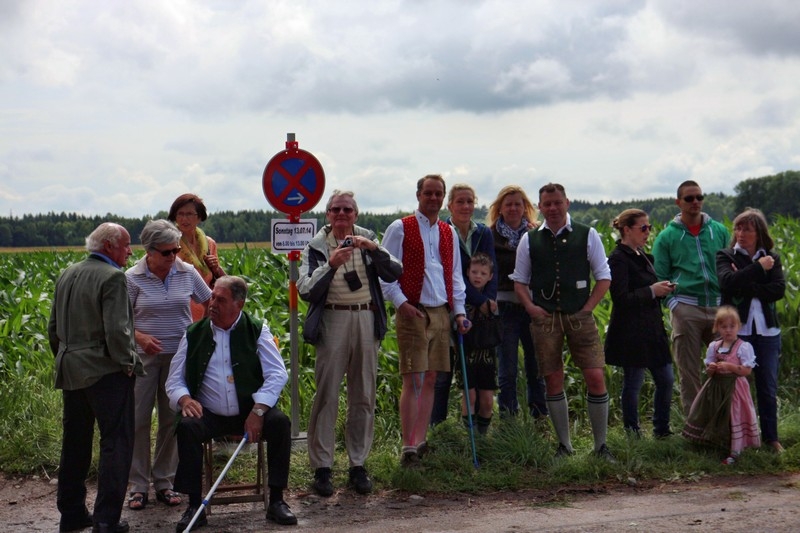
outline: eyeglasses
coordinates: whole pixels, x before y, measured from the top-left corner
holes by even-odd
[[[354,208],[350,207],[340,207],[336,206],[338,207],[333,207],[329,208],[329,211],[335,214],[342,212],[346,214],[350,214],[354,212]]]
[[[198,216],[198,212],[177,212],[176,214],[176,218],[193,218]]]
[[[642,232],[648,231],[648,232],[652,230],[652,224],[643,224],[640,226],[638,226],[638,229]]]
[[[704,196],[703,194],[699,194],[697,195],[693,195],[685,196],[682,200],[688,203],[692,203],[696,200],[700,202],[704,201]]]
[[[181,248],[182,247],[175,247],[177,248],[166,250],[161,250],[153,249],[153,251],[158,253],[162,255],[164,258],[168,257],[172,255],[176,255],[180,252]]]

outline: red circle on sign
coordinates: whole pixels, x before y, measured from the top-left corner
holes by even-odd
[[[309,152],[299,149],[289,149],[280,152],[273,156],[266,166],[263,174],[262,187],[266,198],[272,207],[290,216],[297,216],[312,209],[320,200],[324,191],[325,179],[322,167],[318,160]]]

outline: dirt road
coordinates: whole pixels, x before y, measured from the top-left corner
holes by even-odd
[[[619,484],[587,488],[573,487],[551,492],[497,493],[485,496],[459,494],[421,497],[404,493],[383,492],[362,498],[349,491],[341,491],[327,499],[294,490],[287,500],[299,519],[299,526],[281,526],[265,521],[263,508],[255,503],[214,507],[207,526],[199,531],[217,532],[294,531],[337,532],[532,532],[616,532],[620,531],[675,532],[771,532],[800,531],[800,474],[750,477],[733,476],[690,483],[672,483],[640,488]],[[57,531],[59,517],[55,505],[55,484],[45,480],[23,479],[1,479],[0,484],[0,531]],[[138,512],[123,510],[123,517],[135,532],[172,532],[183,509],[151,503],[146,510]],[[95,496],[90,488],[90,503]]]

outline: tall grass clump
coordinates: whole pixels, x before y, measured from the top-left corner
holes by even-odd
[[[13,471],[47,473],[55,470],[60,453],[60,434],[61,394],[53,388],[53,357],[47,338],[47,327],[55,279],[61,270],[82,254],[45,252],[22,254],[0,254],[0,308],[4,310],[0,316],[0,411],[0,464],[3,470]]]

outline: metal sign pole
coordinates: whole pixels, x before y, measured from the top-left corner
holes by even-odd
[[[300,252],[293,251],[288,254],[290,266],[289,297],[290,313],[290,345],[291,353],[290,357],[291,379],[291,415],[292,437],[299,437],[299,432],[299,342],[298,333],[299,329],[298,316],[298,294],[296,284],[299,277],[298,262],[300,258]],[[297,223],[300,219],[297,217],[291,217],[292,222]]]
[[[299,428],[299,343],[298,333],[299,329],[298,308],[298,294],[296,284],[299,277],[299,269],[298,264],[300,257],[300,251],[291,251],[288,255],[290,269],[289,292],[290,320],[290,358],[291,380],[291,416],[292,438],[298,438],[300,433]],[[297,149],[299,144],[296,140],[294,133],[287,133],[286,150]],[[299,216],[295,214],[289,214],[290,223],[299,223]]]

